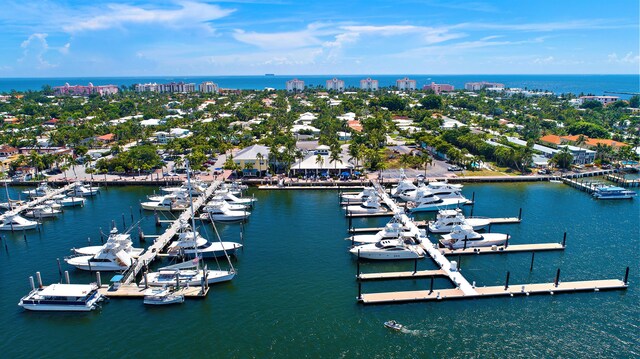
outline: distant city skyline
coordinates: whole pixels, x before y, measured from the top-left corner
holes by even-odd
[[[569,2],[557,1],[516,2],[510,1],[440,1],[436,0],[354,1],[223,0],[217,1],[179,0],[96,1],[89,3],[77,0],[29,2],[8,0],[0,13],[0,77],[167,76],[221,76],[274,74],[283,75],[319,75],[452,74],[638,74],[640,65],[640,4],[634,0],[613,2],[591,1]]]

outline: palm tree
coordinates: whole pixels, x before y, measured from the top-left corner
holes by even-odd
[[[316,157],[315,163],[320,165],[320,169],[322,169],[324,162],[324,158],[321,154],[317,154]],[[316,169],[316,177],[318,174],[318,169]]]
[[[256,159],[258,162],[258,171],[262,172],[262,166],[264,162],[264,155],[262,153],[258,152],[256,155]]]

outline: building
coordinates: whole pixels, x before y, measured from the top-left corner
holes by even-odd
[[[199,86],[199,91],[203,93],[218,93],[219,89],[217,84],[212,82],[213,81],[204,81],[206,82],[202,82]]]
[[[465,90],[472,91],[478,91],[487,88],[505,88],[504,84],[500,83],[487,82],[483,81],[481,82],[473,82],[465,83]]]
[[[295,78],[286,82],[286,90],[290,92],[298,91],[302,91],[305,89],[305,85],[303,80],[299,80]]]
[[[580,145],[580,147],[586,147],[590,149],[595,149],[599,145],[609,146],[616,150],[629,145],[629,144],[622,142],[609,139],[598,139],[590,138],[586,136],[582,135],[573,135],[564,136],[550,135],[545,135],[538,140],[544,144],[552,145],[557,147],[563,145]],[[581,136],[582,136],[582,142],[579,144]]]
[[[160,84],[154,83],[148,83],[144,84],[136,84],[135,87],[135,91],[140,93],[141,92],[160,92],[159,89]]]
[[[561,145],[557,148],[561,149],[566,147],[569,151],[573,157],[573,164],[578,165],[590,164],[594,162],[596,152],[592,150],[586,149],[579,147],[568,145]]]
[[[580,105],[584,104],[585,101],[597,101],[601,103],[605,106],[611,103],[615,102],[619,100],[619,97],[615,96],[582,96],[577,99],[577,103]]]
[[[18,150],[17,148],[10,146],[6,145],[2,145],[1,147],[0,145],[0,157],[11,157],[17,155],[19,151]]]
[[[345,88],[343,79],[342,81],[336,78],[332,78],[334,79],[328,80],[326,82],[326,89],[341,92],[343,92]]]
[[[106,144],[110,143],[114,141],[116,136],[112,133],[111,133],[100,136],[96,136],[96,141]]]
[[[143,84],[137,84],[135,87],[136,92],[148,92],[171,93],[183,93],[194,92],[196,91],[196,87],[195,83],[175,82],[172,82],[164,84],[151,83]]]
[[[268,165],[270,150],[270,148],[266,146],[256,144],[238,151],[233,157],[233,160],[243,172],[246,176],[250,171],[244,171],[249,170],[263,171],[268,169]]]
[[[436,94],[440,94],[442,92],[450,92],[454,91],[454,86],[449,84],[437,84],[433,82],[429,85],[427,85],[423,86],[423,90],[433,90]]]
[[[100,96],[116,94],[119,90],[118,86],[114,85],[107,85],[95,86],[91,83],[88,84],[88,86],[78,85],[70,85],[67,83],[63,86],[58,86],[53,88],[54,92],[54,95],[59,96],[71,95],[74,96],[88,96],[94,94],[99,94]]]
[[[360,80],[360,89],[370,91],[377,91],[378,89],[378,80],[374,80],[370,78],[368,78]]]
[[[406,78],[396,80],[396,86],[398,90],[405,91],[412,91],[416,90],[416,80],[408,79],[410,78],[404,77]]]

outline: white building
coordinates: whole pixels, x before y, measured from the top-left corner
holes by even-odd
[[[303,80],[299,80],[295,78],[286,82],[286,90],[291,92],[296,91],[303,91],[305,87],[305,85]]]
[[[331,90],[341,92],[343,92],[345,87],[344,85],[344,81],[336,78],[332,78],[334,79],[328,80],[326,82],[326,89],[330,91]]]
[[[481,82],[473,82],[465,83],[465,90],[472,91],[478,91],[487,88],[505,88],[504,84],[500,83],[485,82],[483,81]]]
[[[408,79],[410,78],[404,77],[406,78],[396,80],[396,86],[398,90],[405,91],[412,91],[416,90],[416,80]]]
[[[199,91],[203,93],[218,93],[218,89],[219,89],[217,84],[212,82],[213,81],[204,81],[206,82],[202,82],[199,86]]]
[[[374,80],[370,78],[368,78],[360,80],[360,89],[370,91],[374,91],[378,90],[378,80]]]
[[[606,106],[607,105],[611,103],[615,102],[619,100],[619,97],[615,96],[581,96],[578,100],[580,105],[584,104],[585,101],[597,101],[601,103]]]

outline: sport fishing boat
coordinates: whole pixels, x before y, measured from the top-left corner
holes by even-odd
[[[405,192],[397,197],[405,201],[412,201],[416,202],[421,200],[422,197],[436,196],[442,199],[453,198],[461,198],[466,199],[462,193],[458,190],[443,187],[439,190],[440,194],[433,191],[426,185],[422,185],[415,190]]]
[[[377,197],[377,193],[374,187],[365,187],[362,192],[356,193],[347,193],[341,194],[341,202],[349,204],[357,204],[361,203],[365,201],[371,197]]]
[[[355,243],[376,243],[382,240],[387,239],[397,239],[403,236],[409,236],[413,234],[406,231],[405,226],[394,218],[393,220],[386,224],[383,229],[374,234],[369,234],[355,235],[345,239],[350,240]]]
[[[251,213],[245,210],[234,210],[230,209],[230,205],[225,201],[219,201],[211,203],[204,207],[205,212],[200,217],[201,219],[206,220],[229,222],[240,221],[248,218]]]
[[[250,197],[238,197],[229,190],[219,190],[215,192],[216,196],[232,204],[235,204],[247,206],[253,206],[257,199]]]
[[[178,231],[178,239],[170,244],[167,251],[168,256],[173,257],[182,256],[193,257],[197,254],[203,258],[208,258],[221,257],[225,256],[225,251],[227,255],[235,255],[238,249],[242,248],[242,244],[234,242],[210,242],[198,233],[194,233],[188,223],[181,221]]]
[[[394,320],[391,320],[389,321],[384,322],[384,326],[390,329],[392,329],[398,331],[402,330],[404,325],[400,324]]]
[[[597,199],[631,199],[637,196],[637,193],[634,191],[625,189],[621,187],[615,186],[610,186],[606,185],[606,186],[597,187],[595,191],[592,195]]]
[[[94,196],[99,193],[101,187],[86,185],[81,182],[75,182],[71,190],[67,192],[67,195],[74,197],[87,197]]]
[[[82,197],[70,197],[63,194],[52,196],[52,200],[59,204],[63,207],[67,207],[84,206],[86,199]]]
[[[106,243],[112,243],[116,245],[127,253],[133,258],[137,258],[144,252],[144,248],[137,248],[133,247],[133,243],[130,234],[126,233],[120,234],[115,226],[110,232]],[[88,246],[80,248],[73,248],[72,250],[76,255],[89,256],[94,256],[104,249],[105,245],[95,246]]]
[[[140,204],[142,208],[146,210],[157,211],[183,211],[188,208],[189,205],[187,200],[185,199],[183,195],[170,194],[162,197],[159,201],[155,201],[151,200],[146,202],[141,202]]]
[[[345,213],[358,214],[372,214],[383,213],[388,212],[387,208],[381,205],[380,200],[376,197],[370,197],[366,199],[363,203],[359,204],[350,205],[343,207]]]
[[[445,198],[443,199],[431,193],[425,193],[418,201],[412,202],[407,202],[407,207],[411,212],[430,211],[437,211],[443,209],[452,209],[463,205],[470,204],[469,200],[463,197],[451,198]]]
[[[180,304],[184,302],[184,295],[172,293],[168,288],[150,288],[145,291],[144,296],[143,303],[147,305],[163,305]]]
[[[98,308],[98,303],[105,299],[102,295],[98,293],[98,287],[95,283],[89,284],[67,284],[57,283],[41,288],[35,288],[33,282],[33,278],[31,278],[32,289],[30,293],[20,299],[18,305],[27,310],[36,311],[90,311]]]
[[[32,207],[27,211],[24,214],[25,217],[34,218],[54,218],[58,216],[62,211],[55,209],[50,206],[42,204],[44,205],[39,205]]]
[[[417,243],[413,237],[402,237],[397,239],[385,239],[375,243],[366,244],[355,246],[350,249],[350,253],[360,258],[376,260],[390,260],[413,259],[419,259],[425,257],[425,251],[417,245]]]
[[[43,182],[38,185],[38,187],[32,190],[28,190],[22,191],[22,194],[26,194],[30,197],[41,197],[46,195],[53,190],[48,186],[47,182]]]
[[[425,187],[429,191],[442,198],[447,197],[444,195],[455,193],[460,193],[463,187],[463,184],[450,184],[446,180],[442,182],[436,181],[427,183]]]
[[[28,230],[37,228],[40,222],[28,220],[16,213],[10,212],[1,216],[0,225],[0,230],[5,231],[9,231]]]
[[[390,193],[392,197],[398,197],[406,193],[407,192],[412,191],[417,189],[417,186],[413,184],[413,182],[406,177],[403,170],[401,170],[401,179],[398,184],[398,185],[392,188]]]
[[[199,181],[195,181],[190,185],[184,183],[178,187],[164,187],[159,190],[165,193],[172,193],[179,192],[188,193],[188,191],[193,195],[197,196],[203,194],[209,186],[204,182]]]
[[[506,234],[494,233],[488,233],[482,234],[475,232],[470,225],[456,225],[451,233],[443,235],[440,241],[441,245],[450,249],[458,249],[478,247],[489,247],[494,245],[499,246],[504,245],[510,236]]]
[[[466,218],[460,209],[454,209],[452,210],[439,210],[435,221],[429,221],[428,226],[430,232],[435,233],[449,233],[453,230],[455,226],[464,225],[470,225],[474,231],[480,230],[485,228],[490,224],[490,220],[488,218],[476,217]]]
[[[11,210],[26,203],[25,201],[21,200],[9,200],[8,202],[4,202],[0,203],[0,209],[5,210]]]
[[[131,253],[127,252],[120,243],[108,242],[100,249],[100,251],[93,255],[76,255],[65,258],[65,262],[81,270],[98,271],[124,271],[130,268],[130,266],[134,264],[134,259]]]

